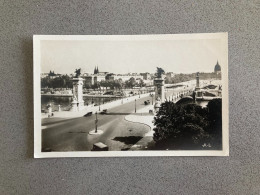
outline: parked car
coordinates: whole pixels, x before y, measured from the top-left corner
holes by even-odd
[[[99,114],[107,114],[107,109],[105,109]]]
[[[145,101],[144,102],[145,106],[146,105],[150,104],[150,102],[151,101],[147,100]]]
[[[94,144],[93,145],[92,151],[108,151],[108,146],[102,143],[103,142],[99,142]]]

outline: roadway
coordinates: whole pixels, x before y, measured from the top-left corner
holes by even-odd
[[[49,148],[53,151],[88,151],[92,149],[94,143],[101,142],[109,146],[109,150],[126,150],[141,139],[145,133],[147,133],[151,128],[143,124],[133,123],[129,122],[124,119],[126,115],[130,114],[134,114],[135,106],[135,102],[131,102],[109,109],[107,115],[98,114],[98,129],[103,130],[104,133],[100,135],[89,135],[88,132],[95,129],[95,115],[70,119],[54,118],[50,118],[42,119],[42,126],[46,127],[42,131],[42,148]],[[136,100],[136,109],[141,109],[145,106],[143,102],[149,98],[151,102],[151,97],[145,97]]]
[[[42,119],[42,126],[44,127],[42,130],[42,149],[50,149],[53,151],[90,151],[92,148],[94,143],[101,142],[109,146],[109,150],[114,151],[127,150],[133,145],[139,141],[150,129],[147,125],[136,123],[129,122],[124,119],[126,115],[134,114],[135,108],[135,103],[134,101],[109,109],[107,115],[98,114],[98,129],[102,130],[104,133],[100,135],[88,135],[89,131],[95,130],[95,115],[70,119],[56,118],[48,118]],[[146,97],[142,98],[138,98],[136,102],[136,110],[140,109],[145,108],[144,101],[149,99],[152,103],[152,97]],[[185,88],[176,88],[174,89],[167,89],[166,96],[174,95],[179,92]],[[136,113],[139,115],[141,113]]]

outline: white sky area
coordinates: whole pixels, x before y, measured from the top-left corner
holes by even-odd
[[[199,39],[195,40],[136,40],[124,41],[84,40],[41,40],[41,73],[48,73],[50,70],[56,73],[67,74],[74,73],[76,68],[81,68],[83,74],[84,72],[93,73],[95,66],[98,66],[100,72],[108,72],[117,74],[134,73],[141,73],[145,72],[156,73],[156,67],[162,67],[166,72],[183,73],[206,72],[213,72],[214,68],[218,60],[221,67],[221,43],[220,39]]]

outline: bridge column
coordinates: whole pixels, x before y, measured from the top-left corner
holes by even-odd
[[[72,111],[82,110],[84,108],[83,91],[83,83],[84,79],[80,78],[74,78],[72,79],[73,85],[73,99],[71,112]]]
[[[156,78],[154,79],[155,91],[155,99],[156,101],[159,97],[162,102],[165,101],[165,92],[164,83],[164,79],[160,78]]]
[[[195,90],[197,91],[200,90],[200,86],[199,77],[199,72],[197,72],[196,77],[196,86]]]

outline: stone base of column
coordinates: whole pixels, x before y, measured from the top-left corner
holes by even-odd
[[[78,101],[78,110],[80,110],[84,109],[84,101],[80,101],[79,103]]]
[[[72,104],[71,110],[70,111],[74,112],[78,111],[77,102],[78,101],[73,101]]]

